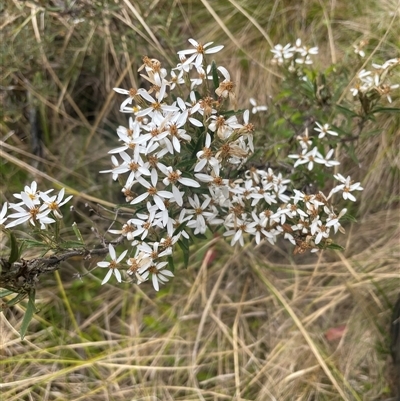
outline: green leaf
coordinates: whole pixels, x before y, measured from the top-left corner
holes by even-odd
[[[199,239],[208,240],[209,238],[204,234],[199,233],[194,236]]]
[[[206,132],[202,132],[198,137],[197,141],[196,141],[195,145],[192,146],[191,153],[192,153],[191,157],[186,163],[190,162],[193,166],[193,160],[195,160],[197,159],[196,155],[198,151],[199,151],[203,148],[205,144]]]
[[[17,296],[5,303],[9,306],[11,306],[15,305],[20,302],[25,298],[26,298],[27,294],[25,293],[19,293]]]
[[[294,112],[290,118],[290,120],[292,123],[300,125],[302,123],[303,119],[303,113],[299,111],[295,112]]]
[[[11,264],[17,261],[20,257],[20,253],[17,240],[13,232],[9,230],[9,234],[10,244],[11,249],[8,261]]]
[[[371,113],[376,113],[380,112],[389,113],[400,113],[400,108],[396,108],[380,107],[382,108],[377,108],[371,111]]]
[[[356,223],[357,222],[357,218],[356,220],[355,216],[348,214],[346,214],[340,219],[344,221]]]
[[[22,321],[20,332],[21,339],[24,339],[27,329],[33,317],[33,316],[36,311],[35,304],[35,291],[36,290],[32,289],[29,294],[29,298],[25,314]]]
[[[193,165],[193,159],[186,159],[188,160],[183,160],[176,164],[175,163],[175,168],[178,169],[186,171],[184,170],[190,170]],[[196,152],[197,154],[197,149]]]
[[[0,298],[2,298],[9,295],[14,294],[16,293],[7,289],[0,289]]]
[[[276,119],[274,123],[274,127],[278,127],[282,125],[286,124],[286,119],[284,118],[279,118],[277,119]]]
[[[77,241],[69,240],[71,241],[65,241],[60,244],[60,247],[63,249],[77,248],[81,248],[85,245],[81,243],[83,242]]]
[[[243,113],[247,110],[245,109],[240,109],[236,110],[232,110],[222,111],[218,114],[220,115],[224,117],[224,118],[228,118],[235,115],[239,116],[243,115]]]
[[[72,225],[72,228],[75,234],[78,239],[79,242],[80,240],[80,243],[84,245],[85,243],[82,235],[75,221]]]
[[[346,115],[352,117],[358,117],[358,114],[351,110],[343,106],[336,104],[336,108],[337,108],[341,111]]]
[[[184,268],[187,269],[189,262],[189,243],[187,239],[183,237],[181,237],[178,242],[178,246],[182,249],[183,253],[184,263]]]
[[[305,90],[305,94],[307,94],[311,97],[312,94],[313,96],[316,90],[316,86],[314,89],[314,84],[311,82],[307,80],[308,81],[302,81],[299,86]]]
[[[217,67],[215,62],[213,59],[211,66],[212,78],[213,78],[214,92],[219,86],[219,79]]]
[[[185,229],[187,225],[187,221],[185,221],[181,223],[174,229],[174,234],[172,235],[177,235],[177,234]],[[181,239],[178,241],[179,242]]]
[[[24,239],[23,241],[26,246],[27,249],[36,247],[40,247],[43,248],[43,242],[37,241],[36,240]]]
[[[346,129],[342,129],[341,127],[335,125],[331,125],[332,130],[336,132],[342,136],[346,137],[351,135]],[[349,130],[351,129],[350,127]]]
[[[174,273],[175,269],[174,260],[173,262],[173,258],[170,254],[167,259],[168,261],[168,266],[170,270]]]
[[[337,244],[336,244],[333,243],[329,245],[328,244],[327,249],[331,249],[336,250],[343,251],[346,249],[341,246]]]
[[[178,240],[178,244],[182,250],[189,250],[189,244],[188,240],[184,237],[182,237]]]

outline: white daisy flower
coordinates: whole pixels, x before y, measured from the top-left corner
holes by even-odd
[[[203,62],[204,54],[213,54],[223,49],[224,46],[221,45],[210,48],[207,48],[214,42],[209,42],[203,45],[192,38],[188,40],[194,47],[194,49],[191,49],[178,51],[178,56],[189,56],[183,64],[187,65],[192,63],[196,66],[201,66]]]
[[[126,255],[128,251],[128,250],[123,251],[121,255],[120,255],[117,259],[115,250],[112,244],[109,244],[109,253],[111,257],[111,261],[109,262],[105,261],[99,262],[96,265],[102,268],[109,268],[109,270],[106,275],[102,282],[102,285],[108,282],[112,275],[114,274],[117,280],[117,281],[121,283],[122,279],[121,274],[118,269],[118,267]]]

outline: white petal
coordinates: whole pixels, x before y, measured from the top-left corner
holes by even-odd
[[[156,196],[153,196],[154,201],[160,210],[165,210],[165,205],[161,198],[159,196],[155,195]]]
[[[194,118],[190,117],[188,119],[192,124],[193,125],[198,127],[202,127],[203,125],[204,124],[200,121]]]
[[[107,274],[103,280],[101,284],[104,285],[106,283],[107,283],[110,278],[112,274],[112,269],[108,269],[110,270],[107,273]]]
[[[222,73],[225,79],[230,81],[230,75],[228,71],[225,67],[221,66],[220,65],[217,69]]]
[[[217,52],[223,49],[225,47],[222,45],[218,46],[216,46],[209,49],[206,49],[205,52],[207,54],[212,54]]]
[[[166,276],[173,277],[174,277],[174,275],[171,271],[167,270],[162,270],[161,273]]]
[[[97,265],[98,266],[102,268],[104,268],[109,267],[110,263],[105,261],[101,261],[103,262],[98,262]]]
[[[117,259],[116,258],[116,253],[114,248],[112,244],[109,244],[109,252],[112,259],[113,260]]]
[[[120,273],[118,269],[114,269],[114,274],[116,277],[117,281],[121,283],[122,281],[121,273]]]
[[[175,135],[172,139],[173,145],[176,151],[176,152],[180,153],[181,145],[180,147],[180,142],[176,136]]]
[[[160,197],[169,199],[173,197],[173,194],[171,192],[162,190],[157,192],[158,193]]]
[[[177,180],[184,185],[192,187],[200,187],[200,184],[196,181],[192,179],[188,178],[187,178],[182,177]]]
[[[244,114],[243,115],[243,119],[245,124],[248,124],[249,120],[249,110],[245,110]]]
[[[240,230],[238,230],[234,236],[234,238],[235,242],[239,240],[242,234],[242,231]]]
[[[194,47],[198,47],[199,45],[199,43],[195,40],[193,38],[189,38],[191,39],[188,39],[189,43],[191,43]]]
[[[130,204],[135,204],[139,203],[145,199],[150,195],[148,194],[150,193],[146,192],[140,195],[136,198],[131,201]]]
[[[152,280],[153,286],[156,291],[159,291],[159,285],[158,281],[157,276],[156,274],[152,274]]]
[[[151,172],[151,182],[154,188],[157,184],[158,178],[158,174],[156,169],[153,169]]]
[[[145,90],[144,89],[140,89],[139,91],[138,89],[138,94],[146,100],[151,103],[156,103],[155,99]]]
[[[121,94],[129,94],[129,91],[121,88],[113,88],[114,91]]]
[[[181,193],[175,185],[173,185],[172,188],[172,192],[174,196],[174,198],[176,202],[179,206],[182,206],[183,204],[183,199]]]
[[[196,173],[200,171],[205,167],[207,163],[207,159],[201,159],[196,165],[194,169],[194,170]]]
[[[26,216],[20,218],[6,225],[5,228],[7,228],[14,227],[27,221],[30,219],[30,215],[26,215]]]

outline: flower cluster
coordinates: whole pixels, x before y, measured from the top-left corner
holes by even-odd
[[[14,219],[5,226],[5,228],[10,228],[15,227],[28,221],[32,226],[37,227],[43,230],[49,224],[55,223],[58,220],[62,219],[63,217],[60,211],[60,207],[69,201],[72,197],[71,195],[64,199],[65,192],[64,188],[60,190],[58,195],[49,196],[53,189],[44,192],[37,190],[37,184],[34,180],[30,186],[25,186],[24,191],[12,195],[21,202],[7,204],[7,201],[3,206],[0,215],[0,224],[4,224],[9,219]],[[10,208],[15,213],[7,214]]]
[[[194,237],[206,234],[208,229],[220,231],[222,235],[231,239],[231,244],[244,244],[245,238],[253,238],[256,244],[267,241],[274,245],[280,235],[294,244],[296,253],[322,250],[331,243],[330,232],[343,231],[339,220],[346,212],[346,208],[336,215],[327,197],[322,193],[311,195],[290,188],[290,180],[270,168],[264,169],[249,165],[249,157],[254,151],[253,137],[254,127],[250,120],[250,110],[239,111],[229,110],[236,105],[235,85],[227,69],[207,61],[207,56],[221,50],[223,46],[211,47],[212,43],[202,44],[190,38],[192,48],[178,52],[179,62],[171,71],[167,71],[157,59],[144,57],[141,76],[149,83],[148,88],[114,89],[117,93],[127,96],[120,106],[121,112],[132,114],[127,128],[120,125],[116,132],[122,145],[110,151],[112,168],[101,173],[109,173],[123,185],[122,191],[126,200],[134,209],[131,217],[122,223],[121,229],[110,229],[110,233],[125,237],[132,245],[117,258],[115,250],[110,246],[111,262],[100,262],[98,266],[110,269],[102,283],[106,283],[113,273],[119,282],[122,277],[117,267],[124,266],[129,276],[141,283],[150,279],[156,290],[174,274],[166,268],[176,245],[187,250]],[[301,150],[294,167],[307,163],[310,170],[316,162],[329,167],[340,164],[332,159],[333,149],[328,150],[324,157],[306,134],[299,139]],[[311,64],[310,56],[317,53],[317,48],[306,48],[298,39],[296,46],[274,47],[274,57],[279,64],[289,59],[298,64]],[[330,195],[339,191],[346,193],[346,199],[353,200],[350,191],[363,189],[338,177],[342,183],[334,189]],[[317,124],[318,138],[338,135],[328,124]],[[260,106],[251,98],[252,112],[265,111],[267,106]]]
[[[290,44],[283,46],[279,44],[275,46],[271,51],[274,55],[271,63],[281,66],[285,65],[284,66],[288,68],[289,72],[294,72],[298,70],[296,65],[308,65],[313,64],[312,56],[317,55],[318,53],[318,47],[310,47],[303,45],[301,39],[297,39],[294,47]]]
[[[253,139],[255,129],[250,120],[250,114],[266,111],[267,107],[250,98],[251,110],[236,110],[236,88],[227,69],[207,60],[208,56],[221,50],[224,46],[212,46],[212,42],[204,45],[190,38],[192,48],[178,52],[179,63],[169,71],[155,58],[144,57],[139,71],[146,85],[140,88],[113,88],[116,92],[126,96],[120,106],[120,112],[131,114],[127,127],[121,126],[116,129],[120,145],[110,151],[112,168],[100,172],[111,174],[113,179],[122,185],[122,192],[133,213],[123,221],[114,222],[122,226],[109,229],[109,234],[120,235],[115,244],[130,243],[118,256],[114,245],[108,244],[109,260],[100,262],[96,266],[109,270],[102,281],[104,285],[113,276],[121,283],[125,274],[139,284],[150,279],[156,291],[174,275],[170,265],[175,248],[179,245],[188,259],[189,248],[195,237],[207,235],[210,231],[229,238],[231,245],[243,245],[248,238],[258,245],[265,241],[275,244],[280,236],[294,244],[294,253],[316,252],[332,245],[331,235],[344,231],[340,221],[347,211],[344,207],[338,214],[332,203],[335,193],[341,193],[344,200],[355,202],[354,191],[362,190],[361,184],[339,174],[333,176],[339,182],[327,196],[322,192],[311,194],[292,188],[292,182],[274,168],[257,166],[250,159],[256,148]],[[64,188],[56,195],[51,195],[52,191],[40,192],[35,181],[15,196],[19,203],[4,203],[0,213],[0,224],[10,229],[28,221],[34,227],[42,229],[63,218],[59,208],[70,200],[71,196],[64,199]],[[302,135],[296,136],[299,152],[288,157],[295,160],[292,168],[313,170],[316,164],[329,168],[341,164],[333,159],[334,149],[326,139],[339,137],[336,128],[325,122],[316,122],[312,134],[307,127]],[[274,62],[296,72],[304,79],[299,66],[312,63],[311,56],[318,53],[318,49],[305,47],[298,39],[295,46],[274,46]],[[380,68],[386,72],[394,63],[390,61]],[[377,78],[373,78],[373,86],[378,87]],[[361,76],[369,83],[368,73]]]
[[[354,86],[350,90],[353,96],[358,96],[364,108],[366,103],[370,103],[366,100],[380,99],[379,98],[385,95],[390,104],[392,102],[391,93],[394,90],[399,88],[400,84],[390,84],[388,81],[389,72],[395,67],[400,65],[400,58],[394,58],[388,60],[381,65],[375,63],[371,64],[374,70],[370,71],[363,69],[357,75]]]

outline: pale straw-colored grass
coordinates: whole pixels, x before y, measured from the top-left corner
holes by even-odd
[[[193,266],[179,275],[169,287],[157,296],[146,285],[121,289],[117,287],[92,288],[93,298],[84,301],[91,312],[89,316],[76,310],[76,302],[69,297],[63,299],[51,284],[41,291],[38,305],[43,311],[36,316],[26,340],[21,341],[16,330],[20,322],[20,308],[2,318],[2,393],[6,400],[21,400],[28,391],[33,391],[33,399],[55,400],[60,399],[102,399],[239,400],[310,400],[354,400],[373,399],[385,393],[387,361],[382,352],[387,347],[390,322],[390,300],[395,299],[400,278],[398,267],[398,224],[392,219],[387,222],[387,212],[380,212],[348,228],[348,255],[327,253],[303,259],[302,263],[295,263],[291,255],[279,253],[268,247],[237,249],[232,253],[224,242],[218,241],[214,246],[193,254]],[[327,341],[327,330],[345,325],[343,336],[339,340]],[[51,322],[51,311],[65,317],[55,326]],[[58,282],[68,295],[71,284]],[[386,228],[380,236],[376,236],[377,227]],[[70,317],[68,304],[74,309]]]
[[[25,304],[15,306],[0,315],[1,376],[0,395],[6,401],[35,400],[103,400],[107,401],[206,400],[296,401],[317,400],[373,400],[391,396],[388,384],[390,314],[399,290],[399,117],[394,114],[378,117],[380,131],[358,144],[357,153],[362,168],[347,160],[348,173],[360,180],[365,188],[354,211],[358,218],[337,241],[347,248],[343,253],[327,251],[319,255],[293,255],[288,245],[232,248],[221,239],[201,243],[192,248],[189,270],[177,269],[176,278],[157,295],[148,285],[100,286],[100,281],[90,274],[79,280],[72,273],[89,271],[97,261],[74,261],[64,264],[58,275],[42,277],[38,287],[37,313],[23,342],[18,333]],[[202,1],[152,2],[148,7],[124,0],[119,7],[103,10],[91,20],[90,3],[82,2],[88,24],[74,26],[62,12],[46,13],[34,3],[9,2],[2,28],[10,26],[17,63],[2,76],[6,85],[16,85],[15,97],[6,98],[7,115],[1,125],[2,139],[7,141],[5,163],[8,185],[0,188],[7,194],[16,192],[27,176],[56,185],[65,185],[84,196],[76,205],[86,226],[92,224],[82,203],[88,200],[110,207],[103,201],[118,202],[111,179],[98,178],[97,171],[108,167],[107,153],[117,125],[127,122],[118,112],[112,87],[140,86],[136,71],[144,54],[171,62],[170,49],[185,48],[187,37],[226,44],[225,63],[238,87],[238,103],[244,108],[252,95],[262,104],[279,90],[279,73],[269,67],[271,45],[292,42],[298,37],[320,48],[320,65],[342,60],[360,38],[368,38],[375,55],[385,59],[399,50],[394,18],[399,11],[398,0],[360,2],[288,1]],[[27,121],[20,109],[25,102],[18,95],[30,91],[43,115],[44,131],[52,134],[44,149],[44,157],[33,155],[24,137],[29,134]],[[22,50],[27,47],[37,54],[37,63],[31,70]],[[337,340],[327,340],[327,332],[341,327],[345,329]],[[48,46],[44,28],[54,27],[53,46]]]

